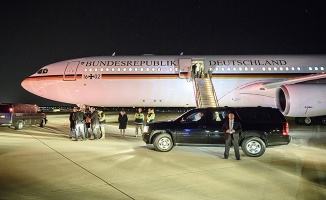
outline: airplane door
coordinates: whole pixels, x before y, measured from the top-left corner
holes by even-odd
[[[77,68],[79,64],[79,61],[72,61],[74,62],[69,62],[66,67],[63,78],[64,81],[74,81],[76,80],[76,76]]]
[[[182,78],[186,78],[190,79],[191,77],[191,72],[192,60],[190,59],[179,59],[179,77]]]

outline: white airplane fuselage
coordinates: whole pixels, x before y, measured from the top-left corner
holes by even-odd
[[[202,69],[204,75],[211,73],[212,80],[219,106],[260,106],[277,107],[281,109],[284,115],[298,117],[326,115],[326,82],[316,83],[325,79],[326,56],[321,55],[271,56],[152,56],[121,56],[89,57],[69,60],[47,65],[34,74],[25,79],[21,84],[25,89],[32,93],[45,98],[66,103],[114,107],[196,107],[195,91],[193,83],[188,72],[195,63],[197,72]],[[319,74],[316,78],[307,75]],[[310,84],[306,81],[316,81]]]

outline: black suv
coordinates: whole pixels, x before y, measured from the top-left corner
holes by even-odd
[[[242,125],[242,133],[240,133],[239,145],[242,147],[242,151],[248,156],[256,157],[260,156],[265,152],[266,146],[279,145],[287,145],[291,140],[291,136],[288,135],[289,128],[288,123],[285,118],[278,109],[266,107],[218,107],[214,108],[201,108],[193,109],[173,120],[165,121],[159,121],[147,124],[144,128],[144,132],[142,136],[143,140],[146,144],[153,144],[155,149],[158,151],[166,152],[171,150],[176,145],[204,145],[223,146],[225,143],[224,136],[224,132],[221,130],[224,120],[227,120],[228,113],[231,112],[235,114],[235,119],[240,121]]]

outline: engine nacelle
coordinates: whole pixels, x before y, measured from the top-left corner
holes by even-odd
[[[286,85],[282,86],[276,90],[276,95],[275,102],[276,100],[276,105],[285,116],[298,117],[309,117],[325,115],[326,113],[326,84],[297,84],[293,85]]]

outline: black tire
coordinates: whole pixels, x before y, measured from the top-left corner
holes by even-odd
[[[300,117],[298,119],[299,125],[304,125],[305,124],[304,119],[306,118]]]
[[[170,151],[173,147],[173,143],[172,139],[170,135],[166,133],[161,133],[156,136],[153,143],[155,150],[162,152],[166,152]]]
[[[22,129],[24,125],[23,121],[17,121],[15,125],[15,130],[21,130]]]
[[[246,139],[245,139],[242,144],[242,150],[245,154],[246,155],[252,157],[258,157],[264,154],[265,150],[266,150],[266,146],[264,142],[260,138],[256,137],[251,137]]]
[[[303,118],[304,120],[304,125],[309,126],[313,124],[312,121],[313,123],[312,118],[310,118],[306,117],[308,118]]]
[[[321,118],[320,116],[320,123],[321,125],[326,126],[326,116],[322,116]]]
[[[296,117],[295,119],[295,123],[298,125],[303,125],[303,119],[299,118],[301,117]]]
[[[40,127],[44,127],[46,123],[45,124],[45,119],[41,119],[43,120],[40,122]]]

